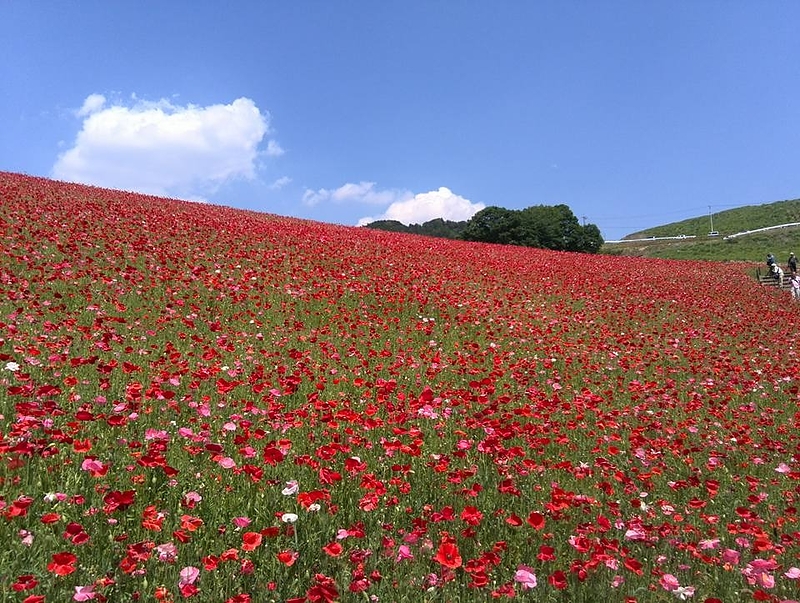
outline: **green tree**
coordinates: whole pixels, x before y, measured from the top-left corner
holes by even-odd
[[[419,225],[413,224],[410,228],[411,232],[433,237],[453,239],[459,238],[460,234],[466,226],[467,222],[458,222],[446,220],[440,218],[436,218]]]
[[[417,234],[439,238],[458,239],[467,225],[467,221],[451,221],[440,218],[436,218],[421,224],[412,224],[407,226],[396,220],[380,220],[364,225],[369,228],[393,232],[399,232]]]
[[[490,206],[479,211],[470,219],[462,234],[464,240],[470,241],[505,244],[518,244],[520,224],[519,212],[495,206]]]
[[[364,225],[368,228],[382,230],[392,232],[409,232],[409,228],[400,222],[395,220],[380,220]]]
[[[604,240],[598,227],[594,224],[586,224],[582,229],[581,246],[580,251],[588,253],[598,253],[600,249],[604,244]]]
[[[456,222],[437,218],[424,223],[407,226],[395,220],[382,220],[371,223],[365,226],[387,231],[402,232],[451,239],[459,238],[470,241],[534,247],[565,251],[597,253],[603,244],[598,226],[591,224],[581,226],[576,217],[567,205],[560,204],[553,206],[541,205],[531,206],[522,210],[511,210],[496,206],[490,206],[478,212],[468,221]]]
[[[599,229],[593,223],[582,227],[568,205],[560,204],[553,206],[541,205],[531,206],[522,210],[510,210],[494,206],[486,208],[477,213],[467,224],[462,237],[467,240],[535,247],[557,250],[596,253],[603,244]]]
[[[538,246],[549,249],[567,251],[582,251],[582,228],[573,213],[568,206],[561,204],[554,206],[538,205],[529,207],[520,211],[525,240],[522,244]]]

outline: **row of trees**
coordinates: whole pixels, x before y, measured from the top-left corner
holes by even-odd
[[[470,220],[461,222],[447,221],[440,218],[423,223],[406,226],[397,221],[385,220],[369,223],[367,227],[396,232],[405,232],[452,239],[543,248],[555,250],[597,253],[604,242],[598,227],[593,224],[582,225],[567,205],[561,204],[553,206],[539,205],[519,210],[511,210],[495,206],[488,207],[475,214]]]
[[[381,220],[367,224],[366,227],[393,232],[400,232],[452,239],[460,239],[463,232],[468,225],[468,221],[451,221],[437,218],[421,224],[412,224],[408,226],[396,220]]]

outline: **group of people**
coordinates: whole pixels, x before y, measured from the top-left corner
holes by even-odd
[[[798,269],[797,258],[793,252],[788,255],[787,268],[790,275],[790,289],[793,299],[800,300],[800,274],[798,274]],[[783,282],[784,276],[784,271],[777,263],[773,254],[769,253],[767,256],[766,262],[770,272],[780,286]]]

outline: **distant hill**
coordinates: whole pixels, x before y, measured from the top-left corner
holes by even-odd
[[[784,264],[790,252],[800,253],[800,227],[791,227],[744,235],[731,239],[725,239],[729,235],[786,223],[800,222],[800,198],[760,205],[746,206],[713,213],[713,226],[718,236],[709,236],[711,221],[709,215],[684,220],[639,231],[626,236],[623,243],[605,243],[600,253],[618,255],[676,259],[726,260],[762,262],[768,252],[774,253],[780,262]],[[682,235],[695,238],[668,240],[658,240],[659,237],[676,237]],[[657,237],[652,241],[637,241],[651,237]]]

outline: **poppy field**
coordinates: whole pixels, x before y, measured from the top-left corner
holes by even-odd
[[[617,601],[786,602],[800,600],[800,367],[794,330],[798,308],[786,293],[757,285],[748,265],[622,258],[460,242],[325,224],[0,173],[0,601],[19,603],[79,601],[313,602]]]

